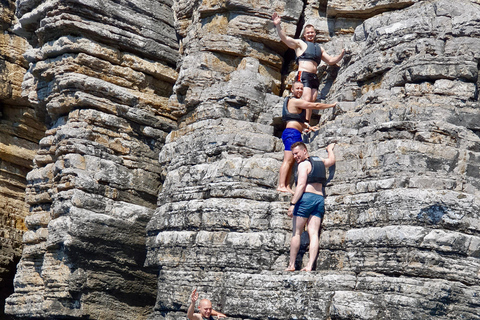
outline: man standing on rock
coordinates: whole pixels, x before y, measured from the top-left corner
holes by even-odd
[[[299,81],[295,81],[292,86],[291,90],[293,94],[293,97],[287,97],[284,102],[282,114],[282,120],[286,123],[286,127],[283,132],[282,138],[285,148],[284,153],[284,157],[279,174],[279,181],[277,191],[293,193],[289,185],[291,169],[293,166],[294,160],[291,149],[291,145],[296,142],[301,142],[302,140],[301,134],[305,127],[306,111],[314,109],[325,109],[335,107],[337,103],[330,104],[326,104],[306,101],[301,99],[304,88],[303,84]]]
[[[298,69],[296,80],[301,81],[304,85],[304,90],[302,98],[307,101],[316,101],[319,85],[319,80],[317,74],[317,68],[321,61],[323,61],[329,65],[334,65],[342,59],[345,53],[344,48],[338,56],[333,57],[327,54],[325,50],[315,43],[316,31],[313,25],[308,24],[304,27],[303,34],[304,39],[294,39],[286,35],[280,26],[281,18],[275,11],[272,16],[273,23],[276,27],[277,32],[282,42],[295,51],[297,59]],[[311,117],[312,111],[307,109],[306,118],[306,123],[308,127]]]
[[[317,157],[310,157],[304,142],[299,142],[292,145],[292,150],[293,156],[298,165],[298,173],[296,177],[296,190],[291,200],[287,215],[293,218],[293,232],[291,240],[290,255],[289,265],[285,271],[295,271],[295,262],[300,246],[300,238],[306,223],[310,241],[309,246],[309,260],[307,266],[301,271],[311,271],[315,262],[318,253],[319,243],[319,232],[325,209],[322,188],[327,182],[326,173],[326,168],[335,165],[335,156],[333,151],[335,144],[329,144],[326,149],[328,153],[328,159],[321,159]]]
[[[195,305],[198,298],[198,294],[196,289],[194,289],[191,295],[191,303],[189,307],[187,312],[187,316],[189,320],[213,320],[213,316],[216,316],[218,320],[218,318],[226,318],[226,315],[216,311],[212,309],[212,304],[210,300],[206,299],[201,299],[199,303],[198,310],[199,308],[200,313],[194,313]]]

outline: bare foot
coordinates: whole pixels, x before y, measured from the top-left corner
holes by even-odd
[[[291,194],[292,190],[286,187],[279,187],[275,190],[281,192],[290,192]]]
[[[284,271],[288,271],[291,272],[295,271],[295,267],[288,266]]]
[[[302,269],[301,270],[301,271],[305,271],[308,272],[312,271],[312,268],[306,267]]]
[[[310,126],[310,131],[313,131],[314,132],[319,130],[320,129],[319,126],[312,126],[311,128]]]

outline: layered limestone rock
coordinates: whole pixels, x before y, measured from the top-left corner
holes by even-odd
[[[365,0],[353,1],[331,0],[327,0],[327,14],[331,17],[344,17],[361,18],[366,19],[384,12],[405,8],[413,4],[422,1],[420,0],[398,0],[394,1],[388,0]]]
[[[19,22],[15,31],[28,39],[33,48],[24,54],[31,65],[23,83],[24,92],[30,103],[47,114],[47,129],[34,159],[35,166],[27,175],[26,201],[32,214],[26,218],[27,231],[24,236],[24,248],[15,279],[15,293],[6,301],[6,312],[18,318],[45,318],[142,319],[149,313],[155,300],[156,270],[144,267],[145,253],[145,227],[155,209],[157,196],[163,182],[162,169],[158,162],[158,155],[168,132],[176,126],[176,119],[182,111],[167,103],[177,76],[175,69],[179,49],[176,41],[170,1],[142,1],[138,6],[129,1],[73,1],[16,1]]]
[[[22,86],[29,103],[48,115],[46,132],[27,178],[26,198],[32,214],[26,219],[23,253],[15,279],[15,293],[7,299],[6,312],[20,319],[184,319],[193,287],[232,319],[479,319],[480,237],[479,233],[480,141],[478,87],[480,7],[477,1],[335,1],[152,1],[17,0],[18,32],[34,46],[25,56],[31,64]],[[274,10],[282,16],[282,26],[290,36],[299,35],[304,22],[315,22],[320,42],[334,56],[344,47],[348,52],[338,67],[319,66],[322,82],[319,98],[339,102],[339,107],[316,114],[322,129],[305,137],[312,154],[325,157],[324,146],[336,140],[337,172],[326,198],[327,214],[323,222],[320,250],[315,272],[285,272],[292,226],[286,212],[290,196],[275,191],[283,150],[279,120],[285,87],[295,68],[270,19]],[[298,263],[307,258],[305,241]]]
[[[341,5],[353,15],[331,12],[340,18],[329,20],[331,42],[324,45],[329,52],[343,44],[348,51],[340,68],[319,67],[332,81],[323,81],[321,96],[340,101],[339,107],[321,114],[321,130],[308,136],[309,147],[313,154],[325,157],[324,146],[336,140],[337,172],[327,198],[327,214],[323,223],[320,250],[315,273],[286,273],[291,224],[286,215],[288,197],[275,194],[276,175],[282,155],[278,140],[272,142],[273,129],[263,130],[279,112],[281,100],[272,112],[258,96],[268,97],[260,69],[266,62],[257,54],[244,58],[250,47],[239,49],[238,42],[258,46],[244,30],[258,25],[258,20],[237,31],[236,26],[252,13],[247,4],[240,9],[231,3],[190,10],[184,22],[183,62],[173,98],[188,105],[192,112],[180,121],[180,129],[171,133],[160,155],[160,163],[166,167],[167,177],[159,199],[159,206],[148,226],[148,264],[160,267],[157,303],[151,319],[176,319],[185,316],[191,290],[195,287],[220,310],[234,319],[385,319],[457,318],[477,319],[480,262],[479,205],[479,145],[478,62],[480,5],[470,1],[409,2],[366,2],[354,8],[329,1],[322,14],[328,18],[330,9]],[[293,0],[284,6],[271,7],[283,16],[285,30],[292,36],[302,14],[292,17]],[[270,43],[279,39],[265,31],[262,41],[282,56],[286,48]],[[264,30],[273,29],[266,13],[260,9],[258,15],[264,16]],[[232,89],[233,83],[249,90],[247,94]],[[231,61],[249,61],[250,69]],[[264,116],[255,110],[269,111],[272,117]],[[280,72],[280,65],[272,59],[273,67]],[[369,18],[359,25],[355,18]],[[224,62],[222,71],[218,69],[218,61]],[[198,47],[203,44],[203,51],[189,49]],[[228,40],[228,51],[222,46]]]
[[[0,169],[0,319],[7,317],[3,314],[5,298],[13,292],[13,278],[16,265],[20,259],[22,246],[22,234],[26,229],[24,220],[28,213],[28,207],[25,203],[26,174],[32,169],[34,155],[44,131],[43,119],[22,95],[22,81],[28,67],[27,61],[23,57],[23,53],[29,48],[26,40],[14,34],[11,29],[16,22],[15,13],[15,1],[3,1],[0,8],[0,27],[2,32],[0,38]]]

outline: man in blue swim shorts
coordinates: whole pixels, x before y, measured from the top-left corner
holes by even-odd
[[[295,262],[300,246],[300,238],[306,223],[310,242],[309,245],[309,260],[303,271],[311,271],[316,260],[319,246],[319,232],[322,220],[325,212],[324,203],[324,196],[322,188],[327,182],[326,173],[326,168],[335,165],[335,156],[333,151],[335,144],[331,144],[327,146],[328,158],[324,159],[309,156],[306,146],[303,142],[298,142],[291,145],[293,156],[298,165],[296,180],[296,189],[292,198],[290,204],[287,214],[292,217],[293,227],[293,232],[291,240],[289,265],[285,271],[295,271]]]
[[[283,163],[280,168],[279,181],[277,191],[293,193],[289,185],[290,178],[294,160],[291,150],[291,145],[302,140],[301,134],[305,126],[304,121],[305,123],[306,110],[317,109],[324,109],[333,107],[337,104],[328,104],[309,102],[305,100],[301,99],[303,92],[303,84],[297,81],[293,83],[291,90],[293,94],[293,97],[288,97],[284,100],[282,115],[282,120],[286,122],[286,126],[281,137],[285,147]]]

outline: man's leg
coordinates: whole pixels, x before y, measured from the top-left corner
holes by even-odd
[[[316,91],[318,90],[312,90],[312,88],[304,86],[303,94],[302,95],[302,99],[306,101],[313,102],[314,102],[313,98],[315,97],[315,99],[317,94]],[[312,109],[306,109],[306,119],[309,120],[311,119],[312,111]]]
[[[318,90],[316,89],[308,88],[308,95],[305,94],[307,88],[304,88],[304,92],[302,96],[302,98],[308,101],[315,102],[317,98],[318,92]],[[306,118],[307,120],[311,120],[311,118],[313,110],[311,109],[307,109],[306,112]],[[318,124],[317,126],[313,126],[309,128],[309,131],[317,131],[319,128]]]
[[[290,171],[293,165],[294,161],[293,155],[291,151],[284,150],[284,157],[279,173],[279,181],[277,189],[277,191],[284,192],[292,192],[292,191],[289,185]]]
[[[321,218],[312,215],[309,219],[307,228],[309,236],[309,259],[308,263],[306,267],[301,270],[303,271],[311,271],[316,260],[318,252],[319,246],[319,231],[322,220]]]
[[[300,246],[301,239],[301,235],[304,230],[305,225],[308,219],[306,218],[301,217],[297,216],[294,216],[292,220],[293,222],[293,232],[291,240],[290,249],[290,258],[288,268],[284,270],[287,271],[295,271],[295,265],[296,257],[298,253]]]

